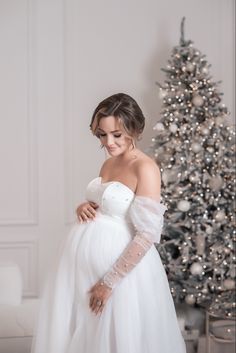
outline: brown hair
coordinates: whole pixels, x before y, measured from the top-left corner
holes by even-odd
[[[123,124],[123,126],[128,135],[138,139],[143,130],[145,125],[145,118],[138,104],[133,98],[126,94],[122,93],[118,93],[111,96],[105,99],[99,103],[94,112],[91,119],[90,128],[93,134],[99,138],[99,134],[97,130],[100,120],[105,117],[112,116],[119,119]]]

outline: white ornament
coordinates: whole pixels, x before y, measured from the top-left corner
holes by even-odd
[[[193,294],[188,294],[185,298],[185,302],[190,305],[193,305],[196,301],[196,300]]]
[[[166,130],[165,129],[164,125],[163,124],[163,123],[158,122],[153,128],[153,130],[162,131]]]
[[[188,62],[186,66],[186,70],[189,72],[193,72],[194,68],[194,65],[190,62]]]
[[[202,148],[200,144],[196,142],[192,143],[191,147],[193,152],[195,153],[199,153],[200,152]]]
[[[223,283],[225,289],[230,290],[236,289],[235,288],[235,280],[231,279],[225,279]]]
[[[178,130],[178,126],[176,124],[172,123],[171,125],[170,123],[169,130],[173,133],[174,133]]]
[[[179,210],[183,212],[187,212],[190,208],[190,202],[186,200],[182,200],[178,202],[177,206]]]
[[[198,107],[202,106],[204,102],[203,98],[199,95],[195,95],[192,100],[193,105],[197,107]]]
[[[204,135],[206,135],[204,136],[209,135],[210,130],[206,127],[204,126],[203,125],[200,129],[200,130],[203,136]]]
[[[203,269],[202,265],[199,263],[193,263],[190,268],[190,271],[192,275],[200,275],[202,273]]]
[[[212,190],[217,191],[221,189],[223,185],[223,180],[221,176],[219,175],[212,177],[209,181],[209,185]]]
[[[215,217],[216,222],[220,222],[224,220],[225,218],[225,212],[222,210],[220,210],[216,212]]]

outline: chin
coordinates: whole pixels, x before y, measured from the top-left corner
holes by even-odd
[[[106,151],[110,154],[109,155],[113,156],[117,156],[121,154],[122,152],[117,148],[113,149],[110,149]]]

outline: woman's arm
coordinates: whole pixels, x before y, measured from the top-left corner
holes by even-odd
[[[128,245],[114,265],[103,278],[103,282],[113,290],[122,278],[126,276],[141,260],[143,258],[154,242],[158,242],[160,239],[163,221],[163,215],[165,207],[159,203],[160,197],[160,186],[161,184],[159,168],[151,162],[146,162],[139,166],[138,175],[138,184],[135,198],[130,208],[130,217],[135,229],[135,235],[132,241]]]

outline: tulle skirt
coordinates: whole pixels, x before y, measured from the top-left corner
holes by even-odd
[[[174,305],[165,271],[158,253],[154,245],[148,252],[141,261],[117,286],[106,304],[102,313],[96,316],[89,307],[89,290],[111,267],[132,238],[132,232],[128,223],[122,219],[98,214],[96,220],[86,224],[74,225],[62,246],[57,264],[49,279],[43,295],[37,330],[32,352],[37,353],[186,353],[185,344],[179,328]]]

